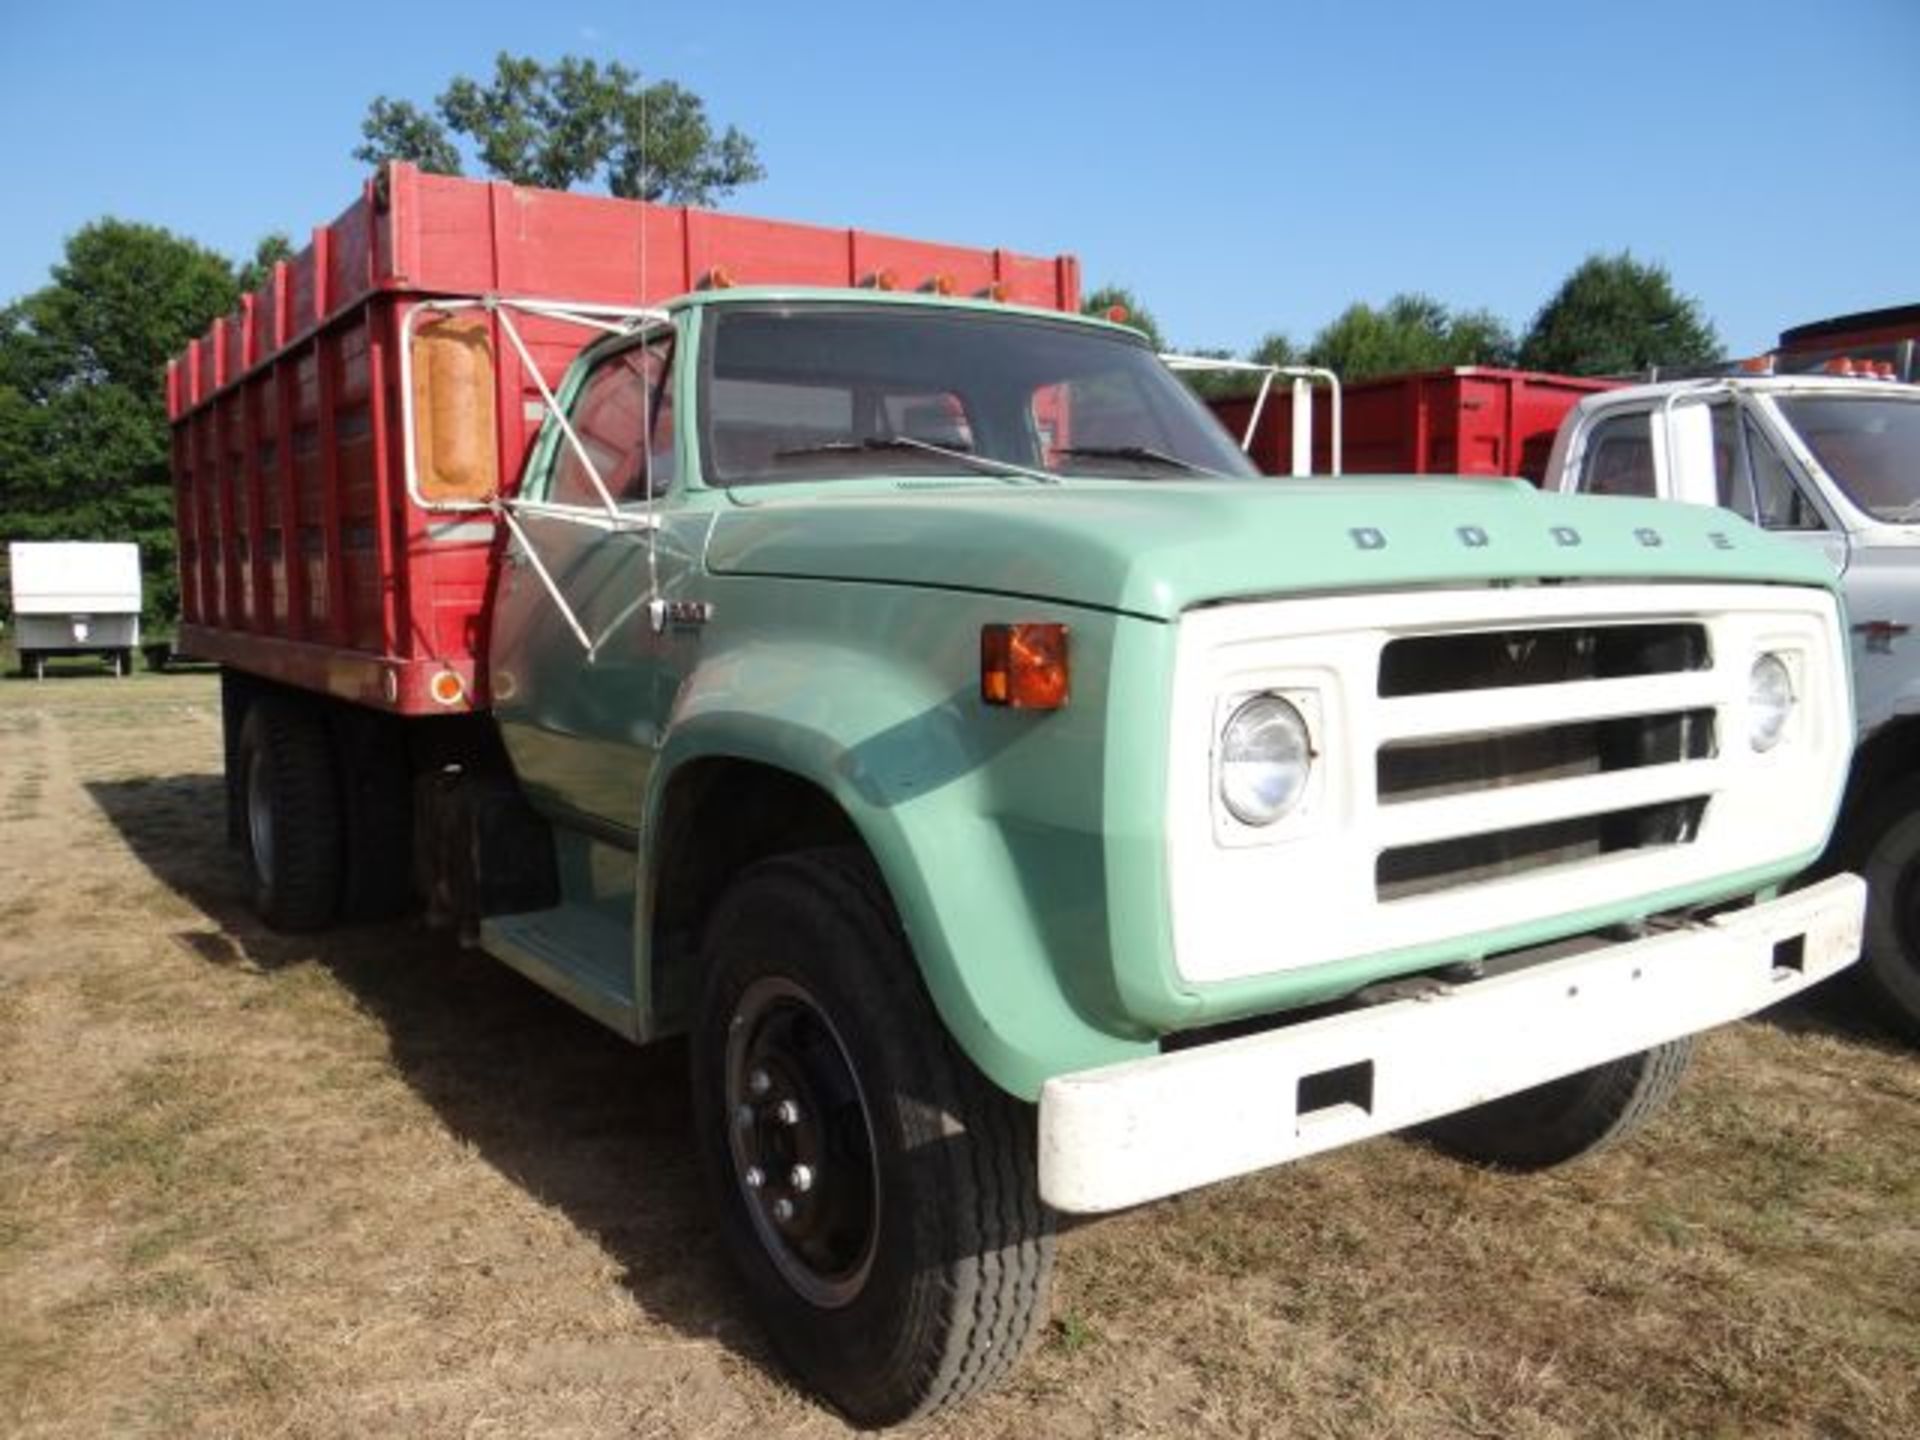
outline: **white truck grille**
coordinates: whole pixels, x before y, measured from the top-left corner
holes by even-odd
[[[1815,849],[1823,841],[1846,765],[1851,718],[1835,603],[1822,591],[1754,586],[1564,587],[1267,602],[1193,613],[1183,620],[1170,762],[1169,843],[1177,967],[1189,982],[1218,982],[1462,940],[1520,927],[1580,929],[1582,913],[1750,872]],[[1315,775],[1303,808],[1266,831],[1241,825],[1217,802],[1211,755],[1222,721],[1235,705],[1260,692],[1293,699],[1314,730]],[[1797,703],[1784,740],[1764,755],[1748,743],[1747,676],[1756,655],[1780,653],[1794,677]]]
[[[1387,641],[1381,652],[1377,684],[1387,738],[1376,751],[1375,791],[1387,844],[1376,863],[1376,895],[1383,900],[1399,899],[1651,846],[1690,843],[1697,834],[1708,796],[1690,792],[1706,782],[1693,763],[1712,759],[1717,747],[1717,715],[1704,692],[1676,709],[1673,696],[1647,693],[1647,681],[1705,689],[1696,678],[1713,664],[1706,626],[1694,622],[1566,626],[1408,636]],[[1517,824],[1482,830],[1483,795],[1605,775],[1619,775],[1664,766],[1675,794],[1545,819],[1520,817],[1526,798],[1513,803]],[[1477,696],[1464,723],[1486,726],[1489,701],[1545,699],[1528,721],[1458,733],[1462,713],[1434,697]],[[1465,800],[1470,818],[1455,818]]]

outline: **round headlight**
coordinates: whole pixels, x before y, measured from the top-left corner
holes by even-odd
[[[1240,705],[1231,715],[1222,731],[1219,774],[1220,795],[1228,810],[1245,825],[1258,826],[1272,824],[1297,806],[1305,794],[1313,758],[1307,724],[1295,706],[1275,696],[1257,696]]]
[[[1764,653],[1756,659],[1750,671],[1748,701],[1748,723],[1750,744],[1756,752],[1765,752],[1773,748],[1781,738],[1795,703],[1790,672],[1784,662],[1776,654]]]

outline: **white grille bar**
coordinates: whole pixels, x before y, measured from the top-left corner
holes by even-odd
[[[1657,765],[1394,804],[1378,810],[1374,833],[1380,848],[1395,848],[1592,816],[1711,794],[1720,787],[1720,766],[1709,760]]]
[[[1381,735],[1384,742],[1443,738],[1716,707],[1727,699],[1725,677],[1711,670],[1531,686],[1491,688],[1379,700]]]

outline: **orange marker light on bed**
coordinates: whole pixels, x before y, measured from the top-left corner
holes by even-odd
[[[1068,627],[1057,622],[984,625],[981,632],[981,696],[985,704],[1032,710],[1051,710],[1065,707],[1070,697],[1068,645]]]

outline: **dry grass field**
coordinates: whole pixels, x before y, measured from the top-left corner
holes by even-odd
[[[100,679],[78,671],[40,683],[0,682],[0,1433],[18,1436],[828,1436],[844,1426],[782,1380],[739,1302],[694,1184],[680,1053],[636,1052],[484,958],[400,925],[293,941],[266,935],[245,913],[238,861],[222,843],[216,682],[208,675]],[[940,1436],[1920,1436],[1920,1057],[1875,1036],[1870,1020],[1831,1002],[1711,1037],[1679,1103],[1636,1144],[1543,1179],[1480,1174],[1407,1143],[1383,1141],[1077,1229],[1065,1239],[1050,1331],[1011,1387],[920,1432]]]

